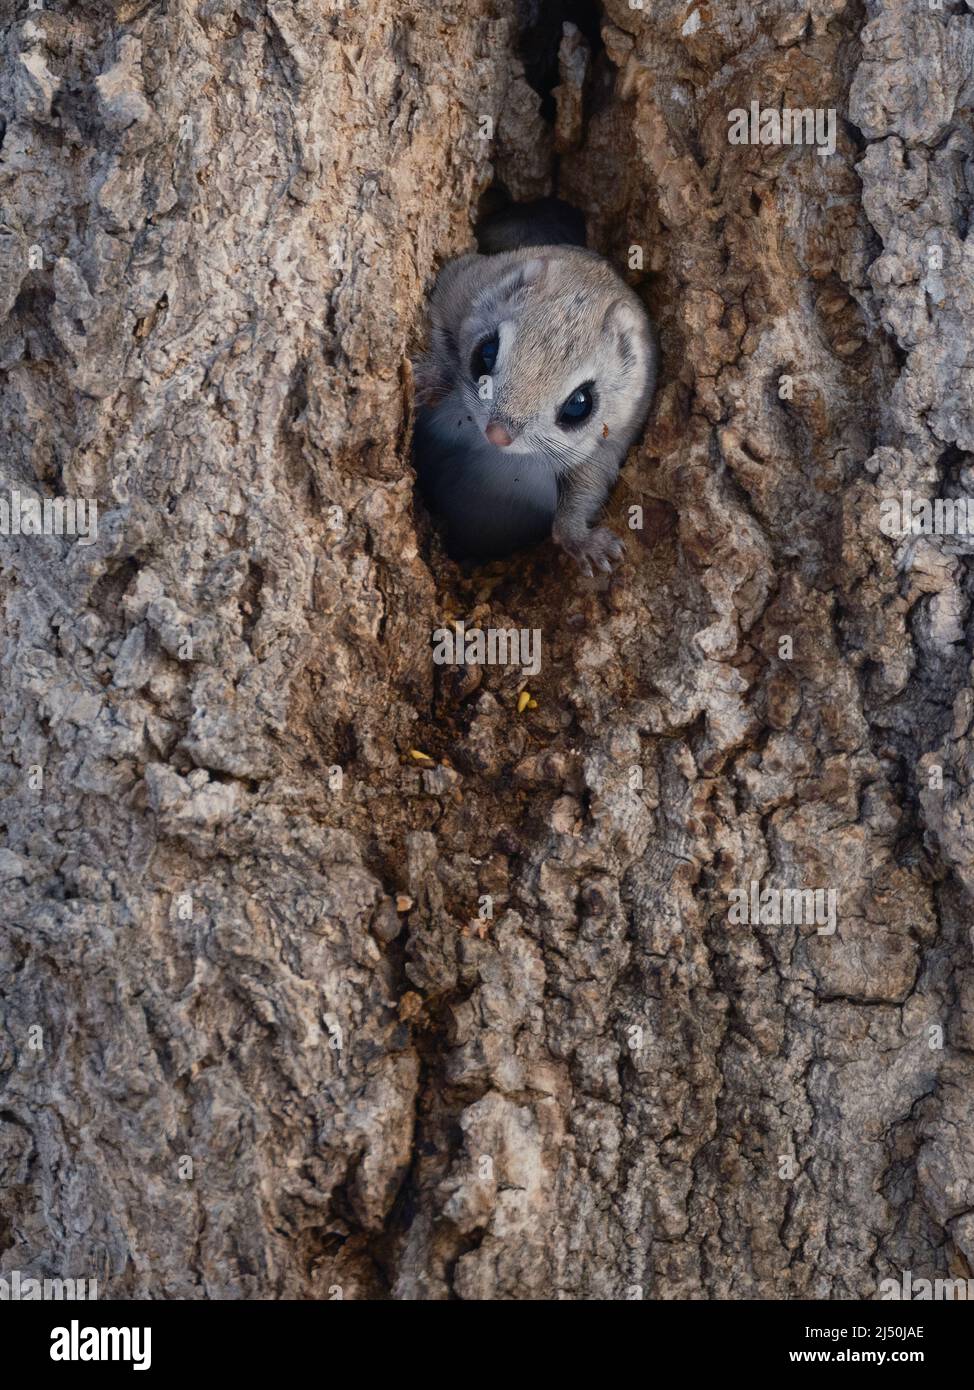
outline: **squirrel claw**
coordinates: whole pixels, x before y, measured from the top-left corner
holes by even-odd
[[[617,563],[625,553],[625,547],[622,541],[608,528],[599,527],[588,531],[580,539],[561,543],[575,561],[582,573],[589,578],[594,576],[594,565],[606,573],[611,573]]]

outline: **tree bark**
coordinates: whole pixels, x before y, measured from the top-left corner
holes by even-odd
[[[0,938],[0,1271],[97,1278],[103,1298],[872,1298],[886,1276],[970,1276],[974,1267],[974,976],[971,961],[974,826],[969,545],[963,537],[885,535],[881,500],[954,496],[974,490],[974,377],[971,369],[974,19],[962,1],[726,0],[582,3],[390,0],[92,0],[31,10],[4,0],[0,383],[7,434],[3,491],[98,500],[98,539],[3,535],[3,932]],[[409,457],[411,372],[436,269],[472,244],[472,217],[493,179],[521,198],[557,191],[586,212],[591,241],[640,288],[661,329],[663,376],[650,428],[627,462],[608,513],[629,554],[612,579],[583,581],[551,545],[468,575],[448,560],[415,492]],[[430,635],[449,620],[541,631],[542,669],[434,667]],[[754,103],[838,112],[837,149],[729,143],[728,112]],[[749,887],[834,890],[838,928],[729,921],[734,892]]]

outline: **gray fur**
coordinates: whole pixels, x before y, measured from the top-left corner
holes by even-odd
[[[581,211],[561,199],[545,196],[528,202],[508,202],[483,218],[478,224],[476,231],[478,250],[487,255],[521,248],[551,245],[572,245],[582,247],[586,245],[585,219]]]
[[[414,452],[421,483],[433,511],[444,518],[452,552],[479,558],[504,554],[550,535],[591,575],[593,564],[608,571],[624,550],[621,541],[608,529],[593,526],[615,482],[625,454],[643,427],[655,390],[658,357],[654,332],[640,301],[603,258],[588,250],[560,244],[487,255],[465,255],[444,266],[431,297],[431,347],[416,364],[418,410]],[[571,393],[588,381],[595,382],[595,409],[582,426],[568,431],[555,422],[558,410]],[[500,331],[500,352],[490,377],[491,399],[482,399],[469,369],[473,352],[485,338]],[[514,442],[503,449],[484,436],[492,421],[504,427]]]

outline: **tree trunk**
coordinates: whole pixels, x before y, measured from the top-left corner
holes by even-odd
[[[1,404],[8,435],[2,492],[98,500],[97,539],[4,534],[3,877],[6,908],[0,965],[0,1271],[97,1278],[102,1298],[871,1298],[884,1277],[970,1275],[974,1266],[974,976],[971,961],[974,826],[969,545],[963,536],[885,534],[882,499],[954,497],[974,487],[971,347],[974,18],[959,0],[644,2],[428,0],[88,0],[31,10],[4,0]],[[612,579],[582,580],[552,546],[467,574],[448,560],[415,491],[409,456],[411,372],[436,269],[472,244],[471,219],[492,180],[522,198],[557,191],[587,213],[590,240],[640,288],[661,329],[663,373],[653,418],[613,494],[608,523],[627,537],[627,561]],[[434,666],[431,633],[449,620],[541,631],[542,669]],[[837,148],[729,142],[729,113],[752,105],[837,111]],[[750,920],[750,888],[835,892],[836,922]]]

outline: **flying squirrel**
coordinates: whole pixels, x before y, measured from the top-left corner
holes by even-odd
[[[487,560],[552,537],[589,576],[595,567],[609,572],[625,550],[619,537],[596,524],[629,448],[642,429],[654,396],[658,362],[657,338],[641,301],[602,256],[584,248],[584,222],[577,210],[555,198],[509,204],[480,225],[477,244],[490,254],[466,254],[445,264],[430,298],[430,348],[414,365],[417,406],[413,454],[423,494],[432,512],[444,523],[447,547],[455,559]]]

